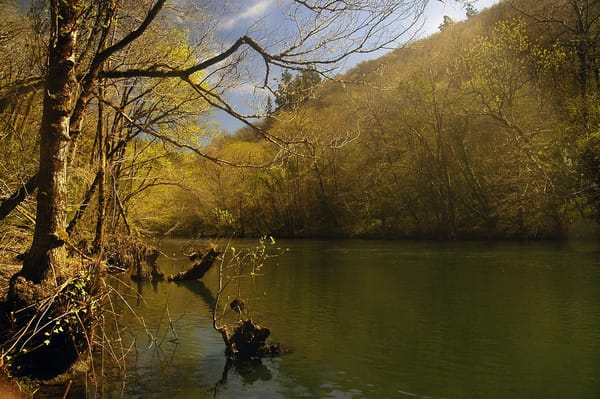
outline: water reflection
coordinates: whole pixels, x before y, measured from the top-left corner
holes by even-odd
[[[282,244],[292,250],[265,267],[264,275],[244,287],[251,302],[254,319],[272,328],[273,340],[298,349],[293,354],[252,364],[228,364],[221,336],[211,328],[217,281],[216,271],[210,272],[200,281],[135,285],[143,300],[131,302],[156,340],[151,340],[128,311],[120,311],[125,345],[134,342],[135,356],[130,357],[125,394],[115,379],[115,388],[100,398],[261,398],[268,399],[311,398],[486,398],[490,399],[568,397],[588,399],[600,397],[600,257],[594,253],[578,253],[555,245],[475,244],[446,245],[422,243],[296,241]],[[163,261],[160,266],[167,273],[177,273],[189,265],[186,259]],[[172,241],[174,254],[180,242]]]
[[[222,377],[215,385],[215,398],[219,397],[219,393],[226,389],[229,374],[233,373],[239,376],[243,385],[251,385],[258,381],[268,381],[272,379],[272,374],[269,368],[264,365],[261,359],[248,359],[240,360],[227,357],[223,370]],[[185,288],[191,293],[203,299],[205,303],[212,311],[216,303],[216,298],[212,291],[201,281],[197,280],[185,281],[176,282],[176,285]]]
[[[214,398],[218,398],[220,393],[227,389],[227,383],[230,371],[239,376],[243,385],[250,386],[259,381],[270,381],[273,377],[271,370],[263,364],[261,359],[238,360],[234,360],[227,358],[223,371],[222,377],[215,385],[215,393]]]
[[[154,280],[150,281],[137,279],[139,280],[133,281],[131,282],[135,283],[136,293],[137,291],[136,300],[136,305],[139,306],[143,304],[143,299],[149,288],[151,288],[151,292],[155,295],[159,293],[159,286],[160,282]],[[123,279],[127,279],[127,274],[125,273],[119,277]]]
[[[199,297],[204,301],[206,305],[212,312],[214,307],[216,303],[216,298],[212,291],[200,280],[194,280],[192,281],[179,281],[173,282],[176,286],[185,288],[191,293]]]

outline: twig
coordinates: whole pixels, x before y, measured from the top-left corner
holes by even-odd
[[[66,399],[72,385],[72,380],[69,380],[65,391],[62,397],[62,399]]]
[[[169,327],[172,332],[174,336],[174,339],[171,340],[175,342],[179,340],[178,336],[174,328],[174,326],[169,310],[167,306],[166,310],[168,319]]]

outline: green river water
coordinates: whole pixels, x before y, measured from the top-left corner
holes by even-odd
[[[109,389],[96,397],[117,398],[374,398],[545,398],[600,398],[600,254],[564,244],[468,243],[453,244],[374,241],[277,241],[276,246],[290,249],[282,255],[268,261],[261,276],[243,283],[254,320],[271,328],[273,340],[294,350],[289,354],[248,367],[227,368],[221,336],[212,329],[210,304],[217,289],[217,269],[211,270],[202,281],[138,285],[144,301],[131,297],[130,302],[156,340],[151,341],[129,311],[122,310],[123,341],[128,345],[135,339],[127,365],[125,387],[114,377]],[[180,254],[185,241],[172,240],[161,244],[166,256],[159,260],[161,268],[168,273],[184,270],[190,263]],[[253,245],[251,241],[235,245]]]

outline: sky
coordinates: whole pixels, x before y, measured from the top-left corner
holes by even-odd
[[[218,35],[227,41],[232,42],[242,35],[264,32],[270,30],[265,28],[274,28],[281,26],[282,32],[285,28],[282,24],[283,18],[279,6],[280,0],[234,0],[229,2],[227,12],[224,19],[220,22]],[[449,16],[455,21],[460,21],[466,18],[465,6],[460,1],[452,0],[441,1],[437,0],[429,0],[417,38],[422,38],[439,31],[439,26],[442,22],[445,15]],[[251,112],[253,98],[252,87],[248,84],[229,94],[229,101],[244,112]],[[233,132],[243,126],[242,123],[221,112],[217,112],[216,116],[221,130]],[[353,57],[345,62],[341,70],[348,69],[360,62],[380,57],[390,49],[357,57]],[[473,2],[476,10],[482,10],[499,2],[501,0],[478,0]]]
[[[426,36],[439,31],[438,27],[442,23],[444,14],[450,16],[453,20],[458,21],[466,19],[466,11],[463,4],[456,1],[448,0],[443,2],[435,0],[431,0],[429,4],[426,16],[426,21],[423,30],[424,37]],[[479,0],[472,3],[477,10],[482,10],[498,3],[501,0]]]

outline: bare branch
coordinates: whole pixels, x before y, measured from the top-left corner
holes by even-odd
[[[162,8],[166,1],[167,0],[158,0],[148,13],[146,17],[139,27],[127,35],[117,43],[98,53],[94,60],[94,64],[100,64],[106,60],[112,55],[121,50],[138,38],[145,32],[148,27],[154,20]]]
[[[111,107],[126,120],[129,124],[142,132],[171,145],[178,148],[189,150],[204,158],[209,160],[219,165],[226,165],[235,167],[252,168],[266,168],[272,166],[276,163],[278,157],[269,163],[259,165],[245,164],[239,164],[212,156],[196,147],[186,143],[182,143],[158,132],[149,125],[145,124],[141,124],[136,121],[117,106],[108,101],[104,100],[105,103]]]

